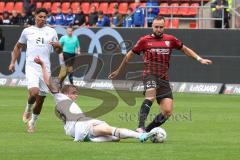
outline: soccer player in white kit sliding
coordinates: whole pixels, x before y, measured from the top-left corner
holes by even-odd
[[[42,61],[40,57],[36,57],[34,61],[42,67],[43,78],[46,84],[49,88],[53,95],[56,103],[56,107],[55,109],[58,117],[62,119],[64,123],[65,134],[70,136],[74,138],[74,141],[87,141],[98,142],[115,141],[119,141],[120,139],[131,138],[135,138],[140,140],[140,142],[144,142],[157,134],[156,131],[151,131],[147,133],[140,133],[124,128],[119,128],[113,127],[106,123],[106,122],[95,119],[85,116],[81,109],[79,107],[74,101],[78,98],[78,91],[76,86],[72,85],[65,85],[61,88],[61,92],[59,89],[53,82],[47,69],[44,62]]]
[[[35,25],[24,29],[20,37],[13,50],[11,62],[9,66],[9,71],[14,71],[16,62],[19,56],[24,45],[27,45],[26,54],[26,61],[25,70],[28,92],[29,94],[27,104],[25,110],[23,114],[23,121],[28,124],[28,132],[34,132],[36,121],[41,111],[45,96],[48,92],[48,89],[45,83],[44,83],[40,66],[34,62],[34,57],[39,56],[45,62],[47,71],[50,73],[50,54],[54,48],[56,52],[60,52],[61,48],[60,43],[59,45],[57,34],[55,30],[45,25],[46,19],[48,13],[45,8],[40,8],[36,10]],[[35,104],[34,108],[32,109],[34,102]],[[31,117],[31,111],[33,112]]]

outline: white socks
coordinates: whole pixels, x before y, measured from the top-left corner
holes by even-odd
[[[31,111],[33,104],[28,104],[28,102],[25,108],[25,112],[31,112]]]
[[[113,128],[112,135],[121,139],[128,138],[137,138],[135,139],[139,138],[139,137],[141,134],[137,132],[127,129],[121,128],[115,128],[114,130]]]
[[[36,121],[37,120],[39,115],[33,114],[32,112],[32,117],[30,121],[28,122],[31,123],[33,125],[35,125]]]

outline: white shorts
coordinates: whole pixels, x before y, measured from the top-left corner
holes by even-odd
[[[74,141],[89,141],[92,139],[90,138],[95,138],[93,132],[93,126],[100,125],[98,124],[103,124],[105,123],[106,125],[106,122],[95,119],[91,119],[93,120],[84,121],[80,121],[76,122],[75,127],[75,135],[72,137],[74,137]]]
[[[39,88],[39,95],[42,96],[46,96],[49,91],[49,90],[43,79],[43,77],[41,71],[42,70],[38,71],[39,70],[32,67],[27,66],[25,70],[25,71],[27,86],[28,89],[35,87]]]

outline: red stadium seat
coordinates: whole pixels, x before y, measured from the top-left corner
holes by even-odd
[[[10,14],[14,8],[14,2],[8,2],[5,4],[4,11],[8,11]]]
[[[42,6],[42,7],[47,9],[48,10],[52,9],[51,8],[51,2],[44,2]]]
[[[189,11],[188,15],[189,13],[189,16],[196,16],[198,13],[199,8],[190,8]],[[198,3],[194,3],[190,5],[193,7],[199,7],[199,4]]]
[[[174,29],[179,28],[179,19],[173,19],[172,22],[172,28],[176,28]]]
[[[5,3],[4,2],[0,2],[0,13],[3,13],[5,5]]]
[[[99,3],[98,2],[94,2],[90,4],[92,5],[90,6],[95,6],[97,11],[98,11],[99,5]]]
[[[70,2],[63,2],[62,5],[62,13],[65,13],[63,14],[67,13],[67,12],[70,7]]]
[[[115,2],[111,2],[113,3],[109,3],[111,4],[109,5],[107,14],[113,14],[114,12],[114,6],[119,4]]]
[[[165,19],[165,24],[164,22],[165,28],[169,28],[170,24],[170,20],[169,19]]]
[[[130,3],[129,8],[130,6],[133,10],[134,12],[136,7],[136,6],[134,2],[132,3]]]
[[[169,8],[168,13],[170,14],[177,15],[178,11],[178,8],[179,4],[177,3],[173,3],[170,5],[174,8]]]
[[[120,3],[119,6],[119,13],[122,14],[127,14],[128,7],[128,3]]]
[[[41,8],[42,6],[42,2],[36,2],[36,8]]]
[[[73,13],[77,13],[77,9],[80,5],[80,3],[78,2],[73,2],[71,5],[71,6]]]
[[[168,12],[169,8],[166,7],[168,7],[168,3],[161,3],[160,6],[159,14],[164,16],[170,14]]]
[[[81,5],[83,13],[85,14],[89,14],[90,4],[89,2],[83,2]]]
[[[103,11],[104,14],[107,14],[108,8],[108,3],[104,2],[100,3],[98,10],[101,11]]]
[[[131,2],[129,6],[133,9],[134,12],[136,7],[136,6],[134,2],[132,4]],[[140,6],[145,7],[146,5],[146,3],[141,3]]]
[[[57,8],[60,7],[61,7],[61,3],[59,2],[54,2],[52,5],[51,9],[51,13],[52,13],[56,14],[57,12]]]
[[[14,8],[14,10],[18,11],[17,12],[17,13],[21,13],[23,10],[23,2],[16,2]]]
[[[193,29],[197,29],[198,28],[197,25],[196,21],[193,21],[189,23],[189,28]]]
[[[177,14],[181,16],[188,16],[189,8],[189,3],[182,3],[180,6],[179,10],[178,8],[178,13]]]

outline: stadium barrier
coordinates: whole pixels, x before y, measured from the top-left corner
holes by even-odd
[[[181,82],[171,82],[171,85],[173,92],[186,93],[194,93],[215,94],[220,94],[223,88],[226,88],[223,93],[226,94],[240,94],[240,84],[238,85],[234,85],[228,86],[230,85],[224,85],[220,83],[201,83]],[[143,83],[140,81],[135,81],[113,80],[115,81],[109,80],[102,80],[86,81],[80,78],[75,78],[74,80],[74,84],[79,87],[82,88],[87,88],[103,90],[120,90],[120,91],[124,90],[128,91],[141,92],[144,90]],[[25,78],[0,78],[0,86],[22,87],[26,87],[26,82]],[[69,84],[69,80],[65,80],[65,84]]]

